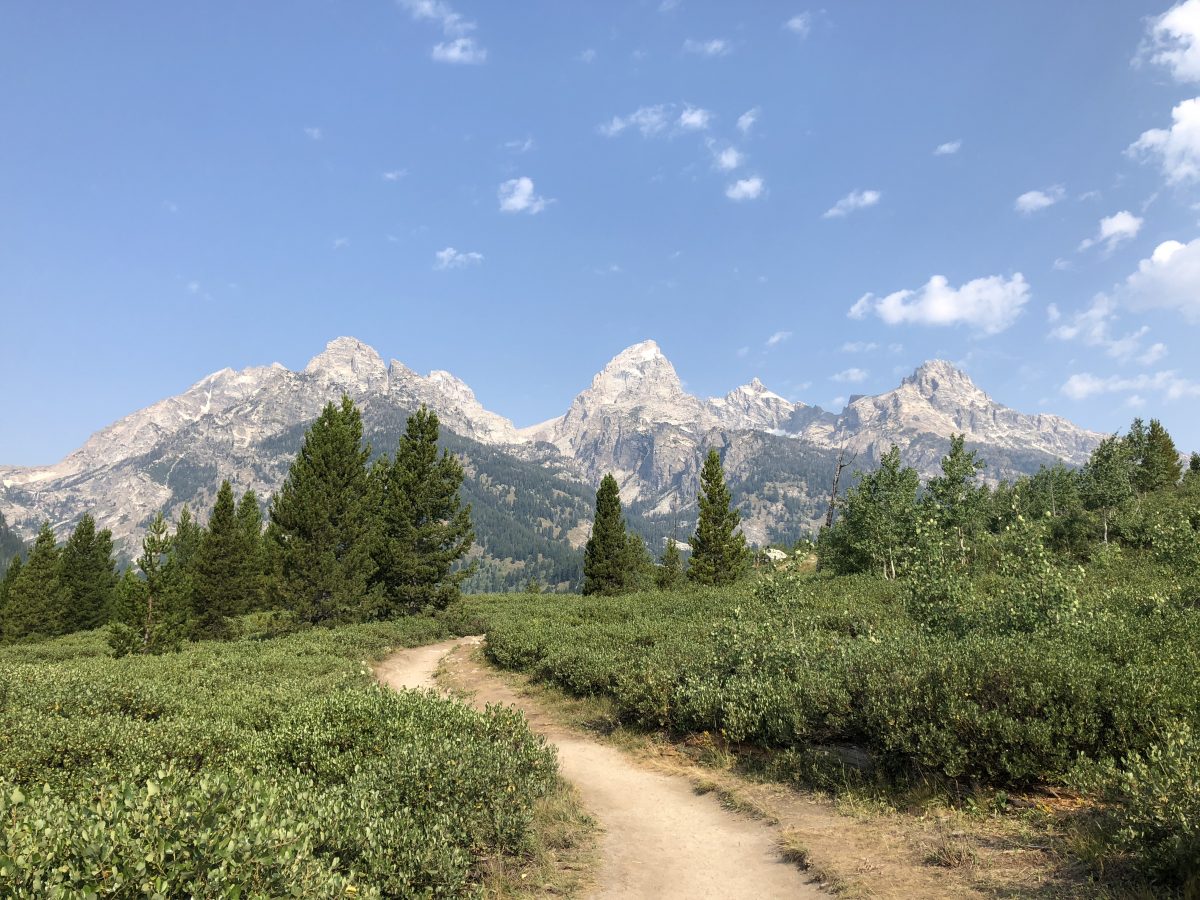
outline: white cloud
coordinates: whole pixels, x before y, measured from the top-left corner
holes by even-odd
[[[857,367],[853,367],[844,370],[830,377],[832,380],[842,383],[860,383],[866,380],[869,375],[868,371]]]
[[[1186,244],[1172,240],[1161,243],[1149,258],[1140,261],[1137,269],[1117,290],[1119,298],[1136,308],[1162,308],[1178,310],[1189,323],[1200,324],[1200,238]]]
[[[736,148],[731,146],[718,150],[713,148],[714,166],[721,171],[731,171],[740,167],[744,161],[744,155]]]
[[[323,132],[320,127],[312,126],[304,127],[304,133],[310,140],[319,141],[323,139]]]
[[[740,115],[737,121],[737,128],[744,134],[748,134],[758,119],[761,113],[760,108],[754,107]]]
[[[1142,52],[1154,63],[1168,67],[1178,82],[1200,82],[1200,0],[1185,0],[1152,20],[1149,29],[1149,42]]]
[[[1095,245],[1103,243],[1106,251],[1110,252],[1119,244],[1136,236],[1140,229],[1144,220],[1126,210],[1122,210],[1110,216],[1105,217],[1100,220],[1097,236],[1081,241],[1079,250],[1086,250]]]
[[[790,331],[776,331],[765,341],[765,346],[769,348],[777,346],[790,338],[794,334]]]
[[[762,193],[764,189],[763,179],[757,176],[754,176],[738,180],[726,187],[725,194],[731,200],[740,201],[757,199]]]
[[[587,48],[579,53],[576,58],[578,61],[589,64],[594,62],[597,58],[597,51],[593,48]]]
[[[702,108],[694,107],[687,105],[678,117],[678,124],[681,129],[688,130],[703,130],[708,128],[711,122],[712,116],[711,112]]]
[[[467,35],[476,29],[475,23],[463,17],[443,0],[399,0],[400,6],[407,10],[414,20],[436,23],[449,40],[435,44],[430,55],[435,61],[456,64],[481,64],[486,61],[488,51]]]
[[[680,0],[664,0],[659,4],[658,11],[661,13],[668,13],[678,8],[680,4]]]
[[[194,295],[201,293],[202,287],[198,281],[193,280],[187,283],[186,288],[187,292]]]
[[[399,0],[400,5],[408,11],[414,20],[421,21],[431,21],[440,25],[447,36],[455,36],[460,35],[475,29],[475,23],[467,20],[453,10],[449,4],[438,0]]]
[[[625,117],[615,115],[611,121],[599,126],[600,133],[608,137],[613,137],[619,135],[627,129],[633,127],[637,128],[644,137],[651,137],[663,133],[668,127],[669,121],[668,108],[664,105],[658,105],[641,107]]]
[[[1101,347],[1111,357],[1124,362],[1136,359],[1144,365],[1151,365],[1166,355],[1167,350],[1164,344],[1156,344],[1147,350],[1143,350],[1143,340],[1151,331],[1146,325],[1120,336],[1114,336],[1112,327],[1118,318],[1118,306],[1114,299],[1104,294],[1098,294],[1088,308],[1075,314],[1067,321],[1054,327],[1049,334],[1053,337],[1065,341],[1078,340],[1089,346]],[[1051,318],[1052,323],[1059,320]]]
[[[784,24],[784,28],[802,37],[806,37],[811,32],[811,15],[807,12],[792,16]]]
[[[444,270],[467,267],[481,263],[484,258],[482,254],[473,251],[467,252],[461,252],[452,247],[447,247],[435,253],[434,269]]]
[[[933,151],[934,155],[942,156],[945,155],[953,155],[958,153],[962,146],[962,140],[955,140],[939,144]]]
[[[878,349],[879,345],[874,342],[867,342],[858,341],[854,342],[844,342],[841,348],[843,353],[863,353],[872,352]]]
[[[460,37],[450,41],[437,43],[433,48],[431,56],[435,61],[456,64],[464,64],[471,65],[484,63],[487,58],[487,50],[481,47],[470,37]]]
[[[397,182],[408,174],[407,169],[397,169],[383,172],[382,175],[383,180],[390,182]]]
[[[1017,197],[1014,203],[1015,210],[1026,215],[1050,207],[1065,198],[1065,188],[1061,185],[1054,185],[1044,190],[1030,190]]]
[[[1183,377],[1172,369],[1151,374],[1140,374],[1132,377],[1116,376],[1099,377],[1089,373],[1073,373],[1060,388],[1062,393],[1072,399],[1083,400],[1098,395],[1111,393],[1156,392],[1165,400],[1175,400],[1183,398],[1200,396],[1200,384]]]
[[[1126,150],[1127,154],[1157,157],[1168,182],[1174,184],[1200,180],[1200,97],[1180,102],[1172,111],[1173,123],[1169,129],[1151,129],[1146,131]]]
[[[534,140],[531,136],[523,139],[512,140],[505,142],[504,147],[505,149],[515,153],[523,153],[528,152],[534,149],[536,145]]]
[[[749,354],[750,350],[749,346],[744,346],[739,348],[736,352],[737,357],[741,358],[745,358]]]
[[[733,49],[727,40],[720,38],[715,38],[709,40],[699,41],[691,39],[684,40],[683,51],[711,58],[727,55]]]
[[[862,191],[853,191],[841,199],[832,207],[823,214],[823,218],[843,217],[855,210],[866,208],[876,205],[883,195],[878,190],[864,190]]]
[[[957,288],[952,287],[944,276],[936,275],[918,290],[900,290],[881,298],[867,293],[851,307],[848,314],[851,318],[862,319],[871,311],[888,324],[908,323],[939,326],[965,325],[982,334],[996,334],[1013,325],[1029,298],[1029,287],[1022,275],[1018,273],[1009,278],[994,276],[975,279]]]
[[[534,183],[529,177],[523,176],[507,180],[499,186],[498,195],[501,212],[526,212],[530,214],[536,214],[544,210],[547,205],[553,201],[535,194]]]

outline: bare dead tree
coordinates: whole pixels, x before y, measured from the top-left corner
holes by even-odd
[[[824,527],[828,528],[832,526],[836,509],[838,492],[840,480],[843,470],[853,464],[857,456],[857,451],[847,462],[845,458],[846,446],[843,442],[839,452],[834,472]]]

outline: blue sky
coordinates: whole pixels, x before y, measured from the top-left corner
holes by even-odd
[[[611,355],[645,337],[658,340],[693,393],[722,394],[756,375],[783,395],[835,409],[849,394],[886,391],[926,357],[959,361],[995,399],[1025,411],[1055,411],[1096,430],[1122,429],[1134,415],[1161,417],[1185,449],[1200,448],[1200,226],[1200,3],[1093,2],[745,4],[649,0],[621,3],[294,0],[250,3],[44,2],[0,6],[0,375],[11,401],[0,436],[0,462],[53,462],[113,419],[183,389],[214,369],[280,362],[298,368],[336,335],[353,335],[420,371],[445,367],[471,384],[484,404],[524,425],[559,414]]]

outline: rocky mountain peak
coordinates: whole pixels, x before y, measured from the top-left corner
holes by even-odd
[[[339,337],[329,342],[323,352],[312,358],[305,368],[304,372],[337,384],[363,390],[386,389],[388,373],[382,357],[370,346],[352,337]]]
[[[594,378],[588,394],[593,398],[607,403],[626,404],[636,404],[646,400],[673,400],[685,396],[681,382],[673,366],[653,340],[647,340],[627,348],[612,359]]]
[[[926,361],[902,381],[902,385],[912,385],[924,396],[931,397],[941,391],[983,393],[965,372],[947,360],[934,359]]]

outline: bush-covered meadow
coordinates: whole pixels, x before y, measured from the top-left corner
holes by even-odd
[[[394,647],[427,643],[444,636],[443,626],[432,618],[412,617],[395,623],[316,629],[274,639],[192,643],[176,654],[112,659],[101,631],[0,650],[0,896],[29,898],[130,896],[273,897],[469,896],[477,892],[478,865],[489,856],[520,851],[528,839],[532,805],[555,781],[554,755],[514,711],[494,707],[483,714],[426,693],[388,691],[372,683],[365,663]]]
[[[781,574],[739,587],[601,598],[467,599],[466,608],[488,624],[488,652],[500,666],[527,671],[574,694],[610,696],[624,721],[641,726],[712,734],[728,741],[772,749],[798,780],[813,780],[811,747],[848,744],[867,749],[883,776],[897,780],[926,776],[1005,788],[1074,783],[1106,803],[1117,845],[1153,876],[1175,881],[1193,876],[1200,856],[1200,821],[1195,817],[1200,775],[1200,613],[1188,582],[1149,555],[1117,550],[1070,575],[1070,608],[1045,618],[1040,592],[1018,579],[989,574],[973,581],[947,627],[930,627],[927,610],[911,601],[909,584],[877,577]]]

